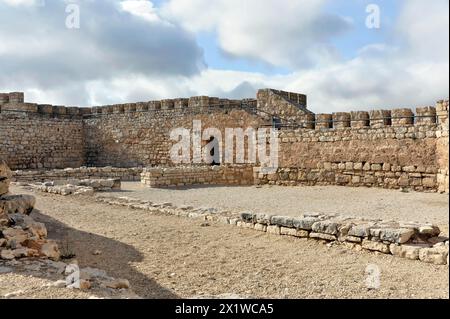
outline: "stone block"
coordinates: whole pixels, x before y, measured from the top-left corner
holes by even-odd
[[[413,125],[414,123],[414,114],[411,109],[406,108],[402,108],[400,109],[395,109],[391,111],[392,122],[392,126],[398,126]]]
[[[439,247],[427,248],[422,248],[419,252],[419,259],[424,262],[431,263],[438,265],[443,265],[447,264],[448,250],[448,246],[443,246]]]
[[[319,221],[313,224],[312,227],[312,231],[316,233],[320,233],[332,235],[337,235],[339,231],[339,226],[340,228],[341,224],[334,221],[325,220],[323,221]]]
[[[254,225],[254,229],[258,231],[265,232],[267,231],[267,225],[258,223]]]
[[[315,126],[316,130],[323,129],[328,129],[332,128],[332,114],[316,114],[316,121]]]
[[[419,254],[420,250],[425,247],[422,245],[403,245],[391,244],[390,246],[390,250],[391,254],[402,258],[405,258],[413,260],[418,260],[419,258]]]
[[[277,225],[283,227],[293,228],[294,227],[293,223],[293,219],[292,217],[282,216],[272,216],[271,219],[271,224],[273,225]]]
[[[329,241],[335,241],[337,240],[336,236],[328,234],[322,233],[311,232],[309,235],[310,238],[319,239]]]
[[[280,235],[281,231],[281,227],[276,225],[271,225],[267,226],[267,233],[278,235]]]
[[[351,112],[351,127],[358,128],[368,127],[370,124],[369,118],[369,113],[364,111],[358,111],[356,112]]]
[[[415,229],[403,228],[374,228],[369,230],[372,237],[379,237],[381,241],[386,241],[392,243],[403,244],[407,242],[412,238],[415,233]]]
[[[295,229],[296,228],[291,228],[281,227],[280,232],[281,235],[286,235],[296,237],[304,238],[308,237],[308,231]]]
[[[292,219],[293,223],[293,226],[298,229],[308,230],[312,230],[312,228],[313,224],[321,220],[317,217],[304,216],[306,217],[295,217]]]
[[[375,128],[380,128],[388,126],[392,125],[391,124],[391,111],[389,110],[373,110],[369,112],[370,118],[370,127]]]
[[[373,227],[373,224],[366,224],[362,225],[356,225],[352,226],[348,232],[348,235],[351,236],[360,237],[362,238],[369,237],[371,227]]]
[[[365,239],[362,242],[362,248],[368,250],[381,252],[385,254],[389,254],[390,252],[390,250],[389,245],[385,244],[381,242],[377,242]]]

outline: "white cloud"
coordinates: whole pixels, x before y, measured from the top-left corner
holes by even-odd
[[[338,59],[338,55],[329,40],[333,37],[349,29],[350,25],[348,18],[340,17],[336,15],[324,14],[322,9],[327,0],[293,0],[289,1],[271,0],[218,0],[214,1],[206,0],[169,0],[162,10],[163,14],[174,21],[178,21],[188,29],[196,32],[201,31],[212,31],[216,32],[221,49],[227,54],[238,57],[252,59],[257,59],[273,65],[289,67],[312,66],[331,63]]]
[[[448,0],[423,1],[419,0],[403,1],[397,21],[384,43],[372,43],[360,48],[355,58],[346,61],[333,58],[333,50],[326,44],[333,32],[321,31],[319,38],[313,38],[318,17],[323,17],[322,1],[284,1],[287,9],[270,0],[256,2],[231,0],[208,1],[204,0],[171,0],[162,12],[146,1],[127,1],[120,6],[127,12],[113,11],[109,5],[107,12],[118,20],[115,24],[108,21],[111,17],[101,18],[104,8],[98,6],[98,24],[94,24],[77,36],[60,31],[48,37],[48,28],[41,32],[37,25],[57,26],[59,16],[45,15],[39,18],[34,17],[24,26],[16,17],[0,16],[7,27],[0,29],[0,91],[25,90],[28,100],[58,104],[71,104],[94,105],[202,95],[229,97],[254,97],[256,89],[267,87],[290,90],[307,94],[310,108],[315,112],[345,111],[375,108],[413,107],[421,105],[432,105],[436,100],[449,97]],[[221,45],[227,47],[229,53],[265,61],[278,66],[292,65],[292,73],[285,75],[267,75],[256,72],[225,71],[198,67],[201,62],[201,54],[190,34],[176,24],[177,19],[192,32],[202,30],[216,30]],[[315,67],[302,68],[304,61],[315,62]],[[256,10],[245,9],[245,3]],[[94,32],[98,27],[103,32]],[[179,6],[171,8],[176,2]]]
[[[58,101],[67,102],[71,97],[70,103],[88,103],[89,97],[82,90],[78,95],[70,93],[73,87],[85,87],[91,81],[105,81],[135,74],[144,74],[149,77],[160,78],[182,75],[187,76],[199,73],[204,66],[202,49],[197,45],[194,35],[177,26],[161,21],[149,21],[120,9],[121,2],[117,0],[96,1],[86,0],[79,0],[81,19],[80,29],[66,29],[65,24],[66,14],[64,1],[47,1],[45,6],[28,9],[13,7],[0,3],[0,20],[2,24],[0,31],[0,87],[4,90],[8,89],[15,90],[68,91],[66,100],[58,98]],[[148,1],[148,8],[153,8]]]
[[[142,17],[144,19],[150,22],[167,23],[160,18],[152,2],[144,0],[124,0],[126,1],[121,1],[120,5],[123,10],[136,16]]]
[[[0,5],[3,1],[6,5],[13,6],[27,6],[42,5],[44,0],[0,0]]]

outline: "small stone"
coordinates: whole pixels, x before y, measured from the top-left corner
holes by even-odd
[[[64,280],[59,280],[57,281],[56,281],[47,285],[48,287],[61,288],[65,288],[66,286],[66,281]]]
[[[2,259],[9,260],[13,260],[15,257],[12,251],[13,250],[6,250],[6,249],[1,251],[0,256]]]
[[[267,227],[267,233],[278,235],[280,235],[281,230],[279,229],[282,227],[275,225],[270,225],[268,226]]]
[[[14,270],[12,268],[0,266],[0,274],[10,273]]]
[[[81,279],[69,285],[67,285],[67,288],[72,289],[88,290],[91,288],[91,284],[89,280]]]
[[[257,223],[265,225],[269,225],[271,222],[272,215],[259,213],[255,215],[255,219]]]
[[[5,239],[9,242],[13,241],[19,244],[21,244],[25,242],[28,238],[28,233],[21,229],[10,228],[6,228],[8,229],[3,230],[3,235]]]
[[[254,229],[258,231],[265,232],[267,231],[267,225],[265,225],[257,223],[256,225],[255,223]]]
[[[322,233],[311,232],[309,235],[310,238],[319,239],[330,241],[335,241],[337,239],[336,236],[328,234]]]
[[[360,243],[362,242],[362,238],[361,237],[351,236],[345,236],[345,241],[353,243]]]
[[[408,242],[415,233],[415,229],[399,228],[380,228],[382,229],[374,230],[371,229],[371,235],[375,237],[379,237],[381,241],[387,241],[391,243],[392,243],[402,244]]]
[[[40,253],[46,257],[53,260],[57,261],[60,257],[60,252],[57,243],[49,240],[44,244],[42,246],[40,250]]]
[[[367,225],[355,225],[351,227],[348,233],[349,236],[362,237],[360,238],[368,237],[370,234],[370,227],[371,229],[372,225],[365,224]]]
[[[312,231],[316,233],[322,233],[331,235],[335,235],[338,234],[340,224],[332,221],[324,220],[326,221],[321,221],[317,222],[312,225]]]
[[[253,222],[255,219],[255,214],[254,214],[250,212],[242,212],[241,214],[240,212],[240,217],[243,221],[248,222]]]
[[[291,217],[283,216],[272,216],[271,219],[270,223],[273,225],[277,225],[278,226],[291,228],[294,227],[293,224],[293,220]]]
[[[362,248],[373,251],[377,251],[387,254],[391,253],[390,252],[389,245],[379,242],[377,242],[369,240],[363,240],[362,244]]]
[[[320,221],[320,219],[321,218],[309,216],[311,217],[299,217],[293,218],[293,226],[298,229],[308,230],[312,230],[312,225],[316,222]]]
[[[93,255],[101,255],[102,253],[102,251],[100,250],[95,250],[93,253]]]
[[[107,282],[105,282],[105,286],[109,288],[116,289],[129,289],[130,287],[129,281],[125,279],[115,279]]]
[[[280,234],[290,236],[303,238],[308,237],[308,231],[302,230],[298,230],[294,228],[290,228],[282,227],[280,229]]]
[[[21,248],[13,250],[12,251],[12,252],[15,258],[20,258],[29,256],[29,252],[28,248]]]
[[[441,247],[433,248],[435,247],[431,248],[422,248],[419,253],[419,259],[424,262],[431,263],[438,265],[443,265],[447,264],[448,252],[448,247]]]
[[[423,226],[419,227],[419,234],[423,234],[431,236],[438,236],[441,232],[439,228],[439,227],[432,225],[425,225],[427,226]]]

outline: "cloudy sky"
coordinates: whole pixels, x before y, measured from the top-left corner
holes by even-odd
[[[205,95],[235,98],[254,97],[258,88],[269,87],[304,93],[309,96],[309,107],[314,111],[326,112],[387,107],[432,105],[436,100],[449,97],[449,0],[152,0],[66,0],[0,0],[0,92],[25,91],[27,101],[46,103],[84,106]],[[375,13],[373,4],[380,10],[380,28],[368,28],[366,22]],[[79,11],[79,29],[76,24],[76,7]]]

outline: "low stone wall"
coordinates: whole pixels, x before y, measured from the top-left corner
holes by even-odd
[[[261,172],[260,168],[254,168],[255,184],[262,184],[292,186],[299,185],[336,185],[357,187],[361,186],[394,189],[406,188],[418,191],[425,191],[434,192],[438,191],[437,168],[418,166],[404,166],[392,165],[388,163],[382,164],[374,164],[359,162],[325,162],[320,164],[317,169],[303,168],[280,168],[274,173],[269,174]]]
[[[75,179],[119,179],[122,181],[139,181],[142,168],[126,168],[104,167],[83,167],[79,168],[73,168],[49,170],[42,170],[22,171],[22,170],[13,172],[12,180],[16,182],[42,182],[62,180]]]
[[[33,190],[66,196],[69,195],[92,195],[96,192],[102,191],[121,190],[121,183],[120,179],[89,179],[83,180],[71,179],[69,180],[64,180],[47,182],[21,183],[20,184]]]
[[[239,165],[234,166],[191,166],[165,167],[145,168],[141,175],[141,182],[146,185],[152,187],[166,187],[175,186],[198,185],[253,185],[253,169],[251,166]]]
[[[273,235],[289,236],[311,240],[320,240],[329,242],[329,245],[342,245],[350,249],[363,250],[393,255],[403,258],[441,265],[448,264],[448,238],[440,236],[440,229],[435,225],[423,223],[386,221],[361,219],[339,215],[312,214],[304,214],[297,217],[277,216],[261,213],[220,211],[214,208],[195,208],[191,206],[183,206],[177,207],[170,203],[160,203],[127,197],[99,196],[97,200],[104,203],[148,211],[151,214],[163,214],[202,220],[204,226],[209,226],[208,222],[216,222],[263,232]]]
[[[361,249],[394,255],[399,257],[441,265],[448,264],[448,255],[449,245],[448,238],[439,237],[440,231],[438,227],[431,224],[424,224],[409,222],[402,222],[375,220],[363,220],[337,215],[337,216],[318,214],[305,214],[299,217],[275,216],[265,214],[241,213],[240,220],[235,223],[238,226],[278,235],[283,235],[329,241],[346,245],[352,248]]]

